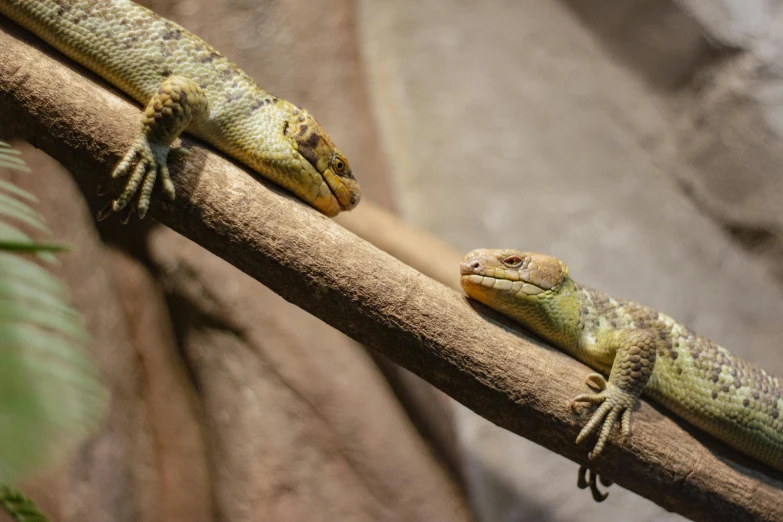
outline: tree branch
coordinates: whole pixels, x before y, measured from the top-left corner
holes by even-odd
[[[193,154],[173,170],[178,194],[174,203],[154,198],[151,216],[235,265],[291,302],[417,374],[494,423],[580,463],[586,463],[587,448],[573,443],[587,415],[569,410],[569,400],[586,389],[582,383],[589,370],[562,353],[533,340],[503,318],[391,257],[327,218],[187,138]],[[104,180],[131,141],[138,124],[139,108],[116,96],[115,91],[0,17],[0,126],[39,147],[67,167],[83,186],[94,188]],[[746,459],[686,424],[678,424],[646,403],[634,414],[634,432],[628,447],[612,442],[593,466],[609,478],[671,510],[698,520],[783,520],[783,484],[779,475]],[[409,259],[428,267],[443,265],[457,277],[457,255],[429,255],[426,242],[420,241],[420,251],[408,252]],[[365,201],[354,214],[357,220],[369,206]]]

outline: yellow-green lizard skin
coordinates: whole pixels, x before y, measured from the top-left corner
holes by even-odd
[[[358,204],[361,194],[346,159],[308,112],[263,90],[245,73],[213,48],[185,29],[128,0],[0,0],[0,12],[29,30],[60,51],[101,76],[146,106],[135,142],[112,174],[113,178],[129,175],[125,190],[112,204],[112,210],[119,211],[139,192],[138,208],[141,218],[146,213],[156,179],[160,178],[164,193],[173,200],[174,190],[167,164],[171,143],[185,130],[204,140],[290,191],[328,216],[333,216]]]
[[[588,384],[599,393],[578,395],[572,403],[600,404],[578,436],[578,444],[597,431],[598,440],[589,458],[594,458],[601,453],[614,425],[619,423],[624,439],[631,434],[630,412],[643,393],[690,423],[713,435],[743,453],[777,470],[783,470],[783,381],[733,354],[664,314],[634,302],[610,297],[603,293],[583,286],[571,279],[566,264],[550,256],[513,250],[482,250],[470,251],[461,264],[461,284],[469,296],[514,319],[538,335],[599,372],[588,376]]]

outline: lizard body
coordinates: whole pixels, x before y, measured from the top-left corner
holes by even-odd
[[[0,12],[32,32],[57,49],[107,80],[127,94],[146,106],[136,140],[113,173],[113,177],[129,176],[125,191],[113,202],[112,210],[119,211],[129,203],[134,194],[139,193],[139,213],[141,217],[146,213],[156,179],[161,179],[163,191],[173,200],[174,190],[167,167],[170,144],[185,130],[204,140],[290,191],[325,214],[333,216],[358,204],[360,197],[359,188],[346,159],[308,112],[263,90],[244,72],[220,53],[187,30],[128,0],[0,0]]]
[[[735,356],[725,349],[662,313],[634,302],[615,298],[571,280],[566,263],[549,256],[512,250],[485,250],[469,252],[461,264],[461,284],[469,296],[512,318],[570,355],[599,372],[589,375],[587,383],[599,393],[578,395],[573,402],[599,405],[577,438],[578,444],[597,431],[598,439],[590,458],[594,458],[601,453],[614,425],[619,423],[624,439],[631,433],[630,413],[642,393],[695,426],[709,433],[743,453],[777,470],[783,471],[783,381],[760,368]]]

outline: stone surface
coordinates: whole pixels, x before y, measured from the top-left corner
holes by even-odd
[[[353,520],[458,521],[470,519],[461,494],[413,427],[366,352],[361,347],[203,249],[163,227],[153,234],[150,254],[164,281],[184,356],[202,400],[217,520],[256,520],[259,513],[272,520]]]
[[[588,2],[412,2],[364,2],[358,4],[364,55],[385,152],[402,215],[413,225],[422,227],[462,250],[507,246],[551,253],[566,260],[577,280],[663,310],[737,353],[781,376],[783,367],[778,354],[783,312],[783,293],[766,268],[724,229],[681,185],[686,176],[707,175],[722,156],[742,161],[729,147],[718,150],[720,138],[744,132],[732,124],[731,111],[711,116],[722,120],[707,133],[696,135],[686,130],[694,112],[706,113],[688,87],[695,70],[723,59],[698,35],[686,34],[673,41],[660,27],[697,31],[700,25],[678,12],[674,4],[663,2],[610,3],[605,16],[585,12]],[[645,500],[614,487],[609,500],[599,506],[574,487],[576,466],[493,426],[460,408],[460,427],[468,486],[477,515],[483,520],[588,520],[623,519],[632,511],[636,520],[676,519]],[[740,174],[736,162],[725,176],[747,188],[756,186],[752,174]],[[690,140],[706,140],[713,145],[697,163],[685,153],[694,149]],[[758,212],[777,201],[768,185],[751,205]],[[649,57],[644,67],[628,65],[641,55]],[[746,132],[743,142],[758,147],[756,139]],[[764,212],[768,218],[782,206]]]
[[[167,304],[160,286],[145,264],[116,249],[111,252],[116,284],[130,333],[130,338],[138,358],[140,397],[146,404],[150,420],[148,435],[155,453],[153,466],[154,472],[143,485],[152,488],[151,503],[157,520],[191,522],[205,522],[213,519],[212,479],[205,436],[203,406],[187,367],[181,356],[178,341],[174,334]]]
[[[687,168],[676,169],[675,173],[709,214],[727,230],[739,244],[765,263],[779,281],[783,281],[783,265],[779,262],[783,249],[783,115],[783,2],[776,0],[706,2],[702,0],[680,0],[680,4],[700,22],[703,33],[733,50],[730,55],[698,70],[693,87],[684,93],[679,106],[685,108],[680,123],[677,157]]]
[[[779,281],[783,281],[783,269],[778,261],[783,251],[783,162],[783,98],[780,93],[783,85],[783,33],[780,29],[783,18],[783,3],[778,0],[727,0],[715,1],[693,0],[612,0],[598,9],[586,0],[562,0],[599,40],[610,56],[641,77],[652,94],[660,96],[670,115],[670,133],[645,145],[670,175],[682,184],[696,204],[717,223],[744,249],[766,264]]]

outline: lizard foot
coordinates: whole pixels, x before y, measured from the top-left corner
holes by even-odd
[[[111,208],[112,212],[118,212],[125,208],[135,194],[139,191],[138,204],[138,211],[140,219],[144,217],[149,208],[151,195],[157,178],[160,177],[163,191],[172,201],[175,197],[175,188],[170,176],[167,163],[170,150],[170,146],[150,142],[143,132],[136,140],[129,151],[118,164],[112,174],[112,178],[129,177],[124,189],[117,199],[112,202]],[[101,213],[99,217],[107,217]]]
[[[571,407],[575,408],[579,403],[600,404],[599,408],[594,412],[588,422],[577,436],[576,443],[579,444],[600,427],[598,440],[593,450],[589,455],[590,459],[596,458],[603,450],[613,427],[620,418],[622,438],[624,442],[630,434],[631,428],[630,424],[631,412],[637,398],[629,393],[625,392],[612,384],[604,382],[605,388],[597,394],[582,394],[575,397],[571,403]]]
[[[173,75],[165,79],[156,93],[152,96],[144,110],[141,128],[131,148],[117,166],[112,174],[113,179],[130,176],[122,193],[112,204],[112,211],[118,212],[126,206],[138,191],[139,192],[137,209],[140,219],[144,217],[149,208],[151,195],[158,176],[161,180],[163,191],[172,201],[175,197],[175,189],[169,172],[168,160],[177,161],[187,154],[187,150],[171,149],[170,145],[176,140],[192,121],[208,118],[208,101],[199,84],[186,77]]]
[[[585,489],[589,487],[594,500],[599,503],[604,501],[608,497],[608,493],[602,493],[598,487],[598,480],[603,486],[608,487],[614,483],[611,480],[601,477],[592,469],[590,469],[585,466],[580,466],[578,472],[577,488],[581,489]],[[589,480],[586,479],[586,475],[589,470]]]

